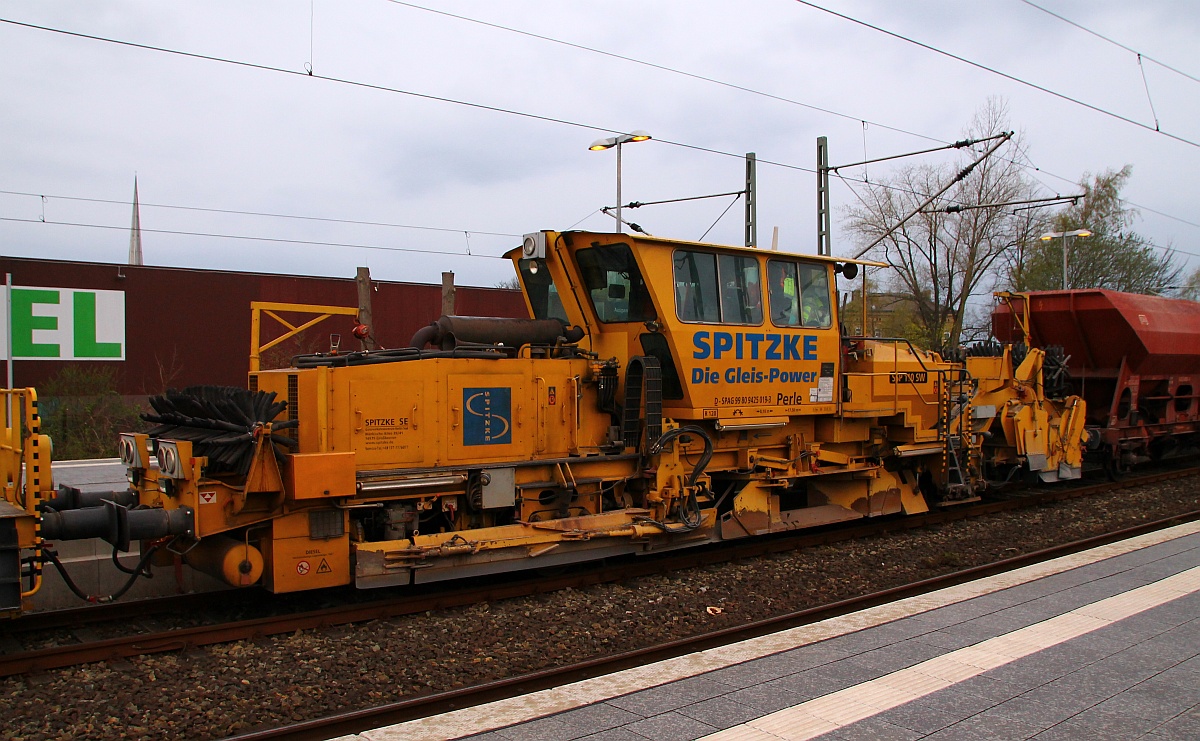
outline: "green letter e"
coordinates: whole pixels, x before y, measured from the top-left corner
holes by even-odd
[[[33,342],[33,330],[56,330],[58,326],[58,317],[34,316],[33,311],[33,304],[59,304],[59,291],[22,289],[13,288],[11,294],[12,313],[11,322],[13,356],[29,358],[60,358],[60,348],[58,344]]]

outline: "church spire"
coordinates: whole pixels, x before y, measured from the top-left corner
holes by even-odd
[[[141,236],[138,193],[137,178],[135,173],[135,182],[131,228],[130,243],[128,257],[128,264],[133,265],[143,265],[143,258]]]

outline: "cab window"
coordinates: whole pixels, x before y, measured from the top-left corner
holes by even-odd
[[[801,299],[801,324],[805,327],[830,327],[832,317],[828,269],[826,265],[801,264],[799,268]]]
[[[677,315],[681,321],[716,323],[720,321],[720,300],[717,290],[718,282],[715,254],[678,250],[674,256],[674,279]]]
[[[821,328],[831,326],[832,316],[827,267],[822,264],[795,263],[790,261],[770,260],[768,266],[770,318],[776,326]]]
[[[533,310],[534,318],[539,319],[557,318],[567,322],[567,316],[544,259],[526,259],[518,261],[521,279]]]
[[[648,290],[631,251],[626,244],[615,244],[579,250],[575,256],[589,297],[599,320],[606,323],[621,322],[643,322],[657,318]]]
[[[734,255],[719,255],[719,272],[722,283],[722,321],[726,323],[749,324],[762,324],[762,304],[758,261],[754,257]]]
[[[773,323],[778,326],[799,326],[799,303],[797,299],[797,267],[794,263],[771,260],[768,265],[770,316]]]
[[[674,283],[677,315],[681,321],[692,322],[746,324],[761,324],[763,314],[758,260],[754,257],[681,250],[676,250],[673,260]]]

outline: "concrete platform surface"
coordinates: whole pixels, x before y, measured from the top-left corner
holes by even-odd
[[[338,741],[386,741],[465,738],[481,741],[548,740],[631,741],[711,738],[722,741],[894,739],[1200,739],[1200,523],[1191,523],[1008,573],[791,630],[554,689],[345,737]]]
[[[56,461],[52,463],[52,473],[55,486],[62,484],[79,488],[85,491],[114,490],[123,490],[128,488],[127,474],[126,469],[119,458],[69,461]]]

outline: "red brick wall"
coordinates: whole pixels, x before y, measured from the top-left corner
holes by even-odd
[[[116,368],[120,394],[131,395],[162,393],[165,384],[176,388],[198,383],[245,386],[250,344],[251,300],[356,307],[357,291],[354,278],[324,278],[0,257],[0,274],[12,273],[13,285],[125,291],[126,360],[117,362],[17,360],[14,369],[14,386],[39,386],[70,362]],[[405,347],[417,329],[437,319],[441,312],[441,285],[375,281],[372,299],[373,328],[377,341],[384,347]],[[462,315],[528,317],[522,294],[508,289],[457,287],[455,312]],[[330,333],[340,333],[342,350],[359,349],[351,334],[353,317],[333,317],[305,332],[301,341],[284,347],[270,358],[282,359],[296,351],[328,350]],[[263,337],[274,337],[277,324],[264,317]]]

